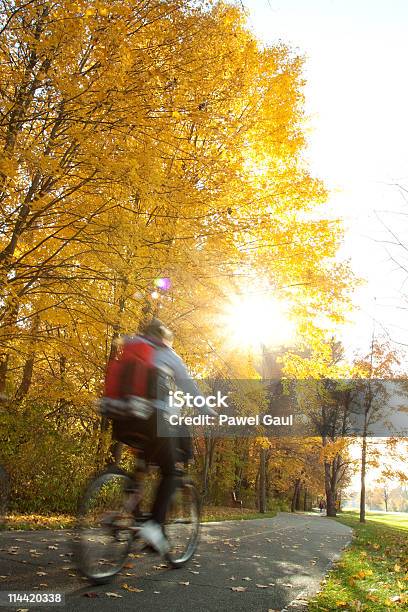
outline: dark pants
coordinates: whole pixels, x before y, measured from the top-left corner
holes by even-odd
[[[113,420],[113,436],[118,440],[130,446],[143,449],[146,462],[156,464],[160,467],[161,477],[152,510],[152,519],[161,524],[164,524],[168,505],[177,483],[176,462],[180,460],[177,439],[172,437],[158,437],[157,433],[158,427],[167,427],[162,411],[156,411],[148,420],[139,419],[119,420]]]

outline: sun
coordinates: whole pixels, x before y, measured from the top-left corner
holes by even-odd
[[[272,347],[279,347],[294,342],[294,324],[288,317],[283,304],[271,296],[265,295],[234,295],[225,309],[223,317],[223,327],[230,343],[235,346],[250,349],[259,348],[262,344]]]

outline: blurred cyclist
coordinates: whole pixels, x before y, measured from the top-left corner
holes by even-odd
[[[113,434],[116,439],[128,445],[138,447],[142,437],[144,450],[147,462],[156,464],[160,467],[161,478],[153,505],[151,520],[145,523],[140,532],[140,537],[161,554],[165,554],[168,550],[169,546],[162,528],[165,520],[167,508],[172,495],[176,487],[176,462],[190,460],[192,456],[191,440],[187,432],[185,437],[179,438],[168,436],[164,437],[158,436],[158,431],[167,431],[169,414],[175,410],[170,410],[168,398],[151,400],[154,409],[150,417],[146,419],[131,417],[127,419],[113,419]],[[141,333],[133,338],[126,340],[134,343],[146,343],[154,346],[154,365],[159,370],[170,372],[176,387],[184,392],[196,396],[201,394],[194,380],[190,376],[183,361],[172,348],[173,334],[159,319],[155,318],[142,328]],[[207,414],[217,414],[210,408],[205,407],[201,410]]]

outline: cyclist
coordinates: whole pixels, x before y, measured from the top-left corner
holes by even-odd
[[[176,463],[181,460],[181,450],[184,461],[192,458],[191,440],[188,434],[180,439],[168,436],[162,437],[158,435],[158,431],[167,430],[170,409],[168,400],[152,400],[154,410],[151,416],[146,420],[134,417],[124,420],[113,420],[113,436],[118,440],[131,446],[140,446],[140,439],[143,438],[143,446],[147,462],[156,464],[160,467],[161,478],[153,505],[151,520],[147,521],[142,528],[139,535],[146,543],[158,551],[162,555],[168,552],[169,546],[162,527],[164,523],[168,504],[176,487]],[[172,348],[173,334],[159,319],[154,318],[142,329],[140,334],[132,338],[131,342],[147,342],[155,346],[155,367],[164,368],[171,371],[174,384],[185,393],[189,393],[194,397],[201,394],[198,387],[189,374],[183,361]],[[217,414],[210,408],[204,407],[202,412],[213,415]]]

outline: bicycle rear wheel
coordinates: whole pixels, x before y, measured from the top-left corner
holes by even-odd
[[[191,481],[184,479],[172,496],[166,516],[164,531],[170,546],[170,550],[165,556],[166,560],[175,568],[182,567],[193,555],[197,547],[199,538],[200,512],[199,496],[195,487]]]
[[[135,521],[127,503],[130,495],[135,485],[133,480],[127,475],[121,472],[115,473],[107,472],[98,477],[90,485],[85,494],[79,510],[77,538],[75,544],[75,555],[77,566],[84,575],[97,585],[107,582],[121,570],[128,556],[133,541]]]

